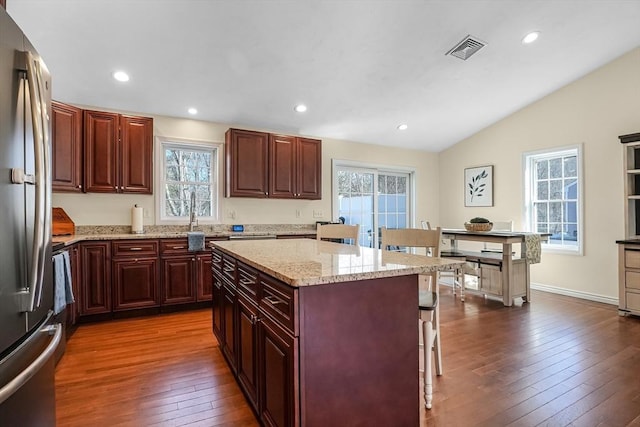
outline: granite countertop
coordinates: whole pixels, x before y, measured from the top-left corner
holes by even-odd
[[[147,227],[151,230],[141,234],[133,234],[125,231],[129,227],[113,226],[96,227],[84,226],[79,233],[73,235],[53,236],[52,243],[57,247],[66,246],[85,241],[136,239],[155,239],[178,238],[186,238],[188,231],[184,230],[174,231],[167,226],[168,231],[160,227]],[[231,236],[251,236],[274,235],[284,236],[309,235],[315,234],[315,229],[305,228],[265,227],[265,229],[252,229],[241,232],[235,232],[224,230],[194,230],[204,232],[206,238],[227,238]]]
[[[438,270],[452,270],[464,263],[464,261],[385,251],[378,249],[307,239],[286,239],[278,240],[215,241],[210,243],[211,247],[216,248],[267,274],[295,287],[417,274],[426,274]]]

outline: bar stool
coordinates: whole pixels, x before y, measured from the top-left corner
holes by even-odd
[[[440,376],[443,372],[440,339],[438,293],[439,289],[438,280],[438,271],[430,274],[420,276],[420,280],[429,281],[429,290],[419,290],[419,317],[421,321],[422,330],[424,361],[424,391],[425,407],[430,410],[432,406],[433,385],[432,368],[432,353],[435,360],[436,375]],[[381,248],[386,251],[389,247],[412,248],[424,248],[427,256],[438,257],[441,235],[440,227],[428,230],[416,229],[401,229],[387,230],[386,227],[381,227]]]

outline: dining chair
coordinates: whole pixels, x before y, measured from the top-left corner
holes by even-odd
[[[440,338],[440,325],[438,301],[438,271],[425,275],[421,275],[420,280],[428,279],[424,282],[429,284],[428,289],[419,289],[419,317],[421,322],[423,343],[424,365],[424,391],[425,407],[430,410],[432,406],[433,385],[432,366],[432,353],[435,363],[436,373],[439,377],[443,373]],[[431,230],[415,229],[395,229],[391,230],[381,227],[381,247],[383,251],[392,248],[424,248],[426,256],[438,257],[441,237],[441,231],[440,227]]]
[[[316,236],[317,240],[330,239],[350,239],[353,245],[359,245],[359,232],[360,226],[359,224],[351,225],[329,223],[331,224],[317,224]]]
[[[475,274],[475,271],[468,268],[464,268],[459,270],[451,271],[441,271],[439,276],[439,280],[442,280],[444,278],[451,277],[451,285],[454,297],[457,293],[456,289],[460,287],[462,296],[464,294],[463,290],[464,286],[465,274]],[[467,258],[463,255],[457,256],[452,252],[448,251],[446,255],[441,252],[439,256],[445,256],[449,258],[455,258],[463,260]],[[424,219],[421,223],[422,229],[427,230],[432,230],[431,225],[429,221],[424,221]]]

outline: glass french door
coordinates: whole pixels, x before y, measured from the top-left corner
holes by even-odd
[[[406,172],[337,165],[334,170],[334,212],[337,218],[344,220],[344,224],[360,224],[360,246],[379,247],[379,227],[385,226],[389,228],[406,228],[410,226],[411,210],[411,174]]]

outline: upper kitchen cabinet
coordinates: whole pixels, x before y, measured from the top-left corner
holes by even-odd
[[[82,153],[83,155],[82,142],[83,116],[81,109],[73,106],[53,101],[52,106],[52,188],[53,192],[83,192],[83,186]]]
[[[269,198],[280,198],[321,199],[321,141],[317,140],[292,136],[271,134],[269,142],[269,164],[270,168],[269,185]]]
[[[125,193],[152,194],[153,163],[152,159],[153,141],[153,122],[152,118],[127,116],[114,113],[95,111],[84,111],[84,134],[85,184],[87,192]]]
[[[269,137],[268,133],[234,129],[230,129],[226,132],[225,139],[226,181],[226,197],[246,197],[265,198],[269,197],[268,190],[268,161]]]
[[[300,199],[321,199],[321,140],[284,135],[277,135],[261,132],[233,129],[229,129],[226,134],[226,197],[242,197]]]

